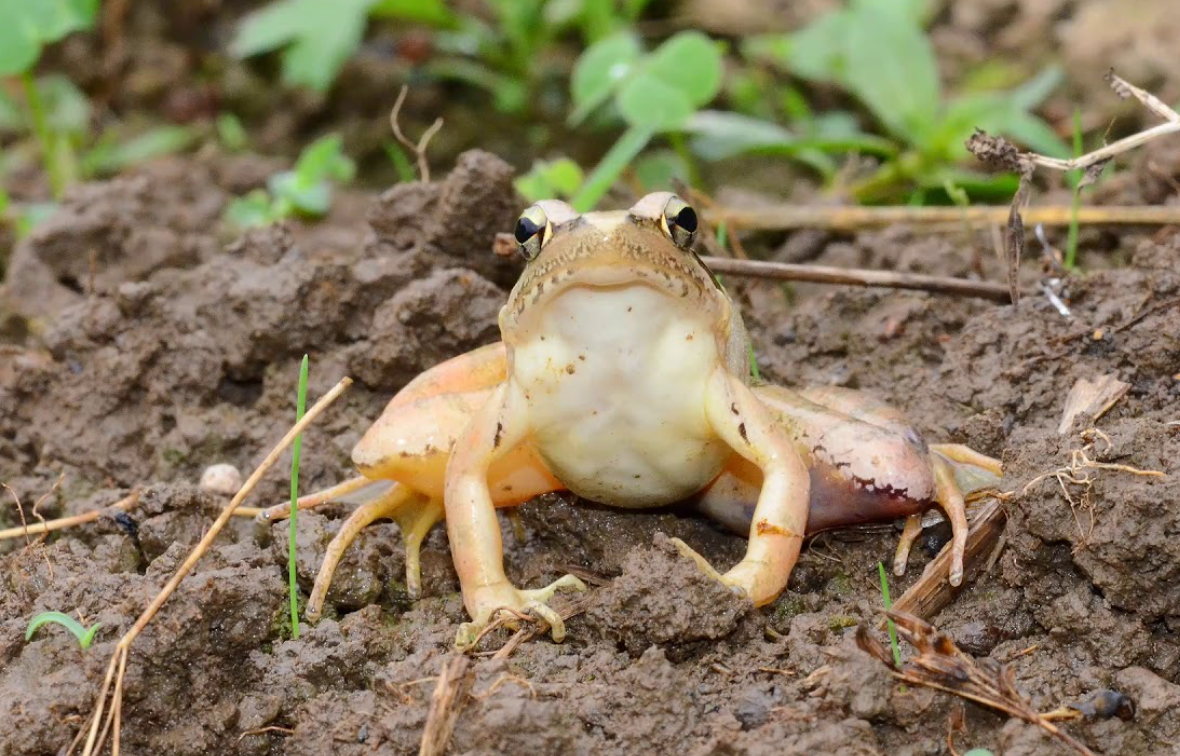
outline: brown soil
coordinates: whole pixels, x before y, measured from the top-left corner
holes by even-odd
[[[511,169],[487,153],[472,152],[442,183],[398,186],[376,198],[346,197],[332,219],[316,226],[283,225],[232,239],[216,222],[225,198],[251,181],[236,160],[165,161],[129,177],[78,189],[61,214],[18,248],[0,301],[12,343],[0,372],[0,477],[30,506],[50,490],[38,512],[47,518],[107,505],[132,486],[150,486],[128,521],[107,517],[30,547],[9,541],[0,562],[0,756],[50,753],[65,747],[94,699],[114,644],[208,526],[224,499],[195,488],[203,468],[222,461],[250,471],[291,423],[298,359],[311,353],[313,397],[347,373],[358,382],[307,434],[301,476],[306,491],[347,477],[349,450],[395,389],[436,362],[497,338],[496,313],[518,268],[488,252],[493,232],[510,228],[520,203],[511,190]],[[1103,754],[1155,754],[1180,736],[1180,433],[1180,234],[1167,229],[1151,237],[1123,235],[1126,266],[1069,278],[1065,292],[1074,316],[1067,322],[1041,297],[1010,307],[910,293],[797,287],[790,307],[772,286],[743,285],[763,373],[784,383],[833,383],[876,391],[904,410],[931,440],[962,442],[1005,459],[1010,519],[1000,557],[935,620],[972,655],[1010,661],[1019,685],[1043,711],[1111,687],[1134,699],[1138,716],[1067,725]],[[518,545],[504,521],[508,571],[517,583],[538,585],[573,567],[598,578],[585,613],[570,620],[567,642],[529,641],[505,661],[478,659],[474,694],[454,730],[452,753],[918,754],[943,752],[951,698],[898,685],[853,643],[854,628],[881,608],[875,564],[892,556],[893,528],[830,534],[806,549],[784,595],[771,607],[754,611],[678,557],[665,538],[681,536],[717,564],[733,564],[745,542],[680,511],[621,512],[549,495],[522,508],[527,541]],[[416,753],[434,684],[464,613],[442,528],[430,536],[423,557],[426,598],[414,603],[404,595],[402,546],[392,523],[370,527],[348,553],[329,598],[329,617],[292,640],[284,628],[286,524],[266,531],[237,521],[134,646],[125,687],[123,742],[129,753]],[[839,262],[966,275],[975,265],[970,244],[898,229],[781,252]],[[968,704],[968,733],[957,742],[1009,755],[1066,752],[1035,729]],[[1083,418],[1066,436],[1056,432],[1066,394],[1078,379],[1114,372],[1132,388],[1096,423]],[[1024,489],[1036,477],[1068,465],[1091,424],[1107,434],[1089,450],[1090,459],[1167,472],[1166,479],[1092,468],[1092,488],[1069,485],[1072,506],[1053,477]],[[299,577],[306,592],[345,508],[331,508],[300,518]],[[87,653],[57,627],[23,641],[28,618],[44,609],[74,612],[104,625]],[[911,583],[940,542],[927,538],[895,595]],[[254,503],[281,501],[287,483],[274,473]],[[18,522],[6,504],[0,524]]]

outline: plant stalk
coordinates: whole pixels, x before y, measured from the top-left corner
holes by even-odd
[[[65,184],[52,134],[48,125],[48,121],[41,95],[31,72],[27,72],[21,76],[34,132],[40,146],[53,197],[59,200],[64,192]]]
[[[291,479],[291,496],[289,529],[288,570],[289,594],[292,635],[293,640],[299,638],[298,616],[298,594],[296,553],[298,498],[298,478],[302,441],[302,432],[295,437],[292,446],[293,451]],[[309,364],[309,357],[305,354],[301,363],[298,387],[296,424],[302,420],[305,412]]]

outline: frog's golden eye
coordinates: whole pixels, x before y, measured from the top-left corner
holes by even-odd
[[[682,248],[689,248],[695,239],[698,223],[697,215],[694,209],[677,196],[671,196],[664,208],[661,219],[661,225],[663,229],[676,245]]]
[[[551,227],[546,214],[540,206],[535,205],[525,210],[515,225],[514,235],[521,253],[526,259],[531,261],[537,256],[550,235]]]

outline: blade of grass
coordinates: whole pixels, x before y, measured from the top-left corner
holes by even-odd
[[[884,605],[886,610],[891,609],[891,601],[886,571],[882,562],[878,562],[879,574]],[[887,626],[894,660],[896,665],[900,668],[901,662],[900,653],[897,638],[896,628],[892,620],[888,620]]]
[[[1064,264],[1067,269],[1073,269],[1076,263],[1079,228],[1078,218],[1080,207],[1080,196],[1083,172],[1077,170],[1073,188],[1070,219],[1067,238],[1066,253]],[[1080,108],[1075,108],[1073,120],[1073,149],[1075,159],[1083,154],[1083,140]]]
[[[54,139],[48,124],[48,119],[40,91],[30,71],[22,75],[22,81],[34,133],[41,148],[42,156],[54,199],[60,199],[65,190],[65,181],[60,169],[58,158],[59,153],[54,143]]]
[[[294,440],[292,446],[293,451],[291,481],[291,499],[289,533],[288,575],[292,638],[297,640],[299,635],[298,620],[298,594],[296,556],[298,480],[302,440],[302,432]],[[301,421],[305,411],[308,379],[309,357],[305,354],[301,363],[298,388],[296,424]]]
[[[25,638],[26,642],[30,640],[38,628],[47,623],[59,624],[75,636],[83,650],[88,649],[92,642],[95,634],[102,623],[97,623],[89,628],[85,628],[74,618],[61,612],[51,611],[38,614],[31,620],[26,632]]]

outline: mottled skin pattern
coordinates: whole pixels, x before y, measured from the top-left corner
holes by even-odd
[[[963,490],[984,485],[1000,473],[999,462],[955,445],[929,447],[896,411],[863,394],[831,387],[794,391],[768,384],[752,385],[749,368],[749,340],[740,316],[714,278],[691,250],[696,214],[673,194],[649,194],[627,212],[579,214],[560,201],[538,203],[523,214],[515,235],[529,263],[499,316],[503,342],[448,361],[420,376],[396,395],[353,452],[361,477],[301,501],[303,508],[365,489],[369,494],[331,544],[307,609],[310,619],[318,617],[332,573],[352,538],[371,521],[388,517],[400,523],[407,546],[407,585],[415,596],[420,591],[418,549],[429,529],[444,518],[470,621],[460,628],[456,644],[465,646],[502,610],[531,613],[547,622],[557,641],[565,634],[562,620],[547,604],[556,590],[585,588],[571,575],[539,590],[518,590],[504,575],[500,528],[493,508],[517,505],[545,492],[566,489],[608,505],[641,509],[693,498],[703,512],[750,538],[746,558],[722,575],[684,543],[676,543],[701,569],[762,606],[774,600],[785,586],[806,532],[908,517],[894,566],[901,571],[925,510],[941,505],[954,529],[952,583],[961,582],[966,526]]]

